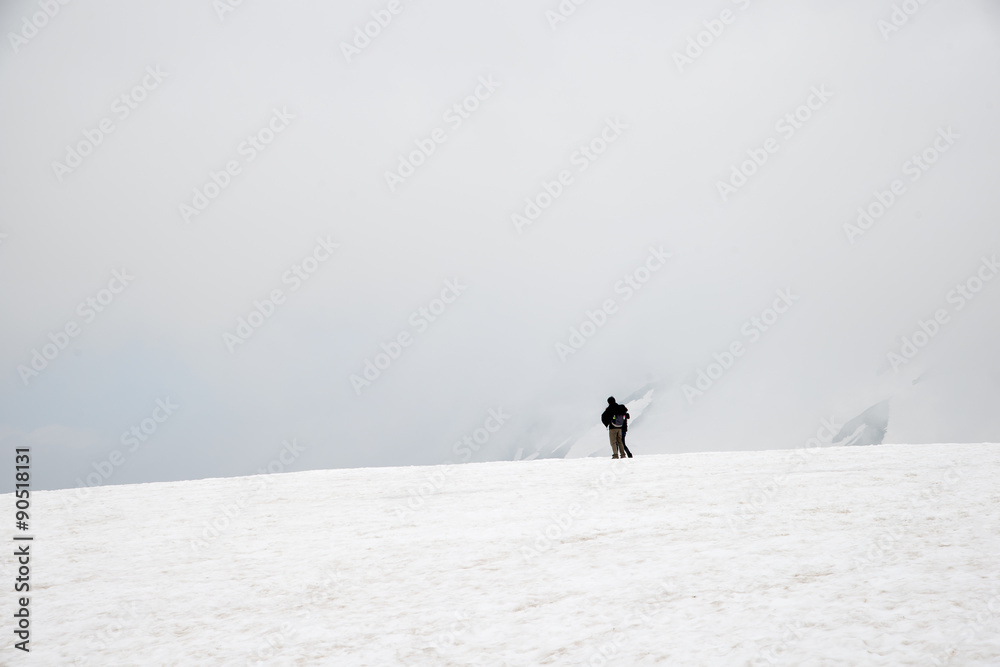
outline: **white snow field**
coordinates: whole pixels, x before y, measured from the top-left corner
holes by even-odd
[[[1000,445],[951,444],[662,455],[613,462],[608,458],[557,459],[428,467],[332,470],[224,479],[95,488],[81,501],[76,490],[35,493],[30,656],[11,648],[13,591],[2,597],[7,639],[0,653],[2,665],[922,665],[1000,665],[1000,491],[997,486]],[[5,581],[14,580],[11,548],[3,561]]]

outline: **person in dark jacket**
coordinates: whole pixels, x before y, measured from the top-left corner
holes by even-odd
[[[626,458],[624,443],[624,432],[627,428],[627,422],[629,414],[626,406],[617,403],[613,397],[608,397],[608,406],[601,416],[602,422],[609,430],[609,434],[613,455],[613,459]]]
[[[632,458],[633,456],[627,445],[626,440],[628,424],[626,419],[626,423],[622,430],[622,446],[625,454],[628,458]]]

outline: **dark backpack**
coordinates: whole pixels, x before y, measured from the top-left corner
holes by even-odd
[[[610,427],[619,429],[624,427],[626,420],[625,413],[618,413],[611,416]]]

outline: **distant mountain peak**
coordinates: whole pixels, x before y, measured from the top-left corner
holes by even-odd
[[[852,446],[877,445],[883,442],[888,427],[889,415],[889,398],[870,407],[860,414],[847,422],[833,438],[831,444],[841,446]]]

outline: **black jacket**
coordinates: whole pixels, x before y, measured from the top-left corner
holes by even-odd
[[[615,404],[609,406],[602,414],[601,419],[603,424],[607,427],[609,427],[613,416],[620,414],[624,414],[626,418],[625,427],[623,428],[627,428],[627,421],[629,414],[626,406],[624,405],[615,403]]]

